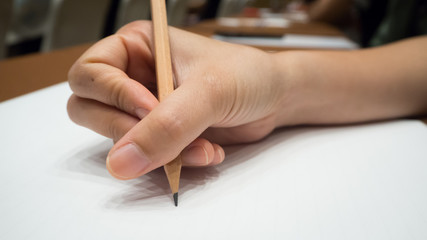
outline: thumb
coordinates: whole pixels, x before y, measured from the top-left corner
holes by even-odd
[[[216,116],[214,116],[215,110],[214,101],[211,101],[207,91],[202,91],[196,86],[183,84],[173,92],[169,97],[162,102],[149,114],[136,125],[112,147],[107,158],[107,167],[110,173],[115,177],[121,179],[130,179],[138,177],[150,171],[162,166],[176,158],[185,147],[191,143],[206,129],[215,122]]]

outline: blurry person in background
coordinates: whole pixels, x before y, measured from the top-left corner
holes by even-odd
[[[427,0],[316,0],[312,1],[306,1],[305,7],[311,21],[323,21],[341,27],[347,27],[351,26],[353,29],[357,29],[358,36],[352,36],[364,47],[379,46],[399,40],[410,37],[427,34]]]

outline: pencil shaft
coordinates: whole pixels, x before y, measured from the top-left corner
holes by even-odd
[[[169,37],[166,10],[166,5],[164,0],[151,0],[151,11],[153,22],[154,39],[157,85],[159,102],[162,102],[167,96],[173,92],[174,88],[174,83],[173,79]],[[179,155],[175,160],[165,165],[164,167],[172,192],[177,196],[179,185],[179,181],[182,163]],[[177,198],[174,203],[177,204]]]
[[[165,1],[163,0],[151,0],[151,8],[153,23],[155,56],[156,68],[157,81],[158,95],[159,101],[163,101],[174,90],[171,59],[167,20]]]

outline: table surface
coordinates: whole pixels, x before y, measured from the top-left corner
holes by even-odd
[[[63,82],[67,80],[67,73],[72,65],[85,50],[89,48],[92,44],[84,44],[77,46],[68,48],[47,53],[43,53],[31,54],[6,60],[0,61],[0,101],[2,101],[16,97],[57,83]]]

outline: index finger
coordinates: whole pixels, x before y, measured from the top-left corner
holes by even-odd
[[[74,93],[79,97],[92,99],[115,107],[135,116],[143,117],[147,112],[151,111],[158,102],[156,98],[149,90],[154,87],[155,75],[153,57],[151,51],[149,29],[151,28],[150,24],[140,22],[125,27],[116,34],[106,38],[95,44],[81,56],[71,68],[68,75],[70,86]]]

